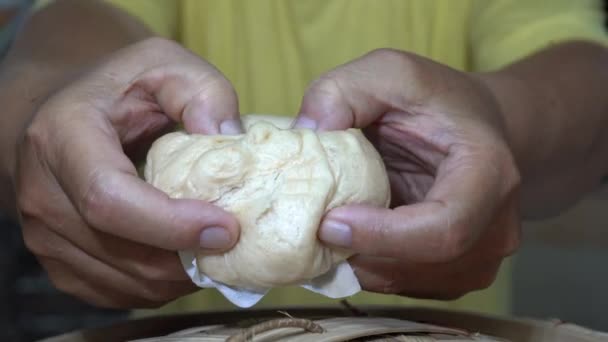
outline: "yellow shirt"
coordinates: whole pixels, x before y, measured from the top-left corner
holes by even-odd
[[[226,75],[236,88],[242,113],[256,112],[289,115],[296,113],[307,84],[326,71],[376,48],[388,47],[411,51],[461,70],[476,71],[496,69],[553,43],[571,39],[583,39],[606,42],[600,0],[360,0],[110,0],[141,19],[159,34],[177,40],[213,64]],[[435,305],[497,313],[508,312],[509,294],[509,267],[504,267],[492,288],[468,295],[457,301],[446,303],[430,302]],[[169,308],[178,311],[200,309],[234,308],[215,291],[201,291],[174,303]],[[260,304],[269,305],[336,303],[300,289],[280,289],[272,291]],[[352,303],[396,304],[413,302],[406,298],[365,293],[352,298]]]

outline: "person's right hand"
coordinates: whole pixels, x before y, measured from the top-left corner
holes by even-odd
[[[58,288],[98,306],[128,308],[157,306],[197,289],[183,270],[175,251],[200,248],[211,253],[225,251],[236,243],[239,233],[238,223],[234,217],[218,207],[200,201],[171,199],[139,178],[133,160],[157,137],[168,130],[175,122],[182,123],[189,132],[211,134],[217,133],[232,134],[241,131],[236,95],[230,83],[212,66],[175,43],[157,38],[151,38],[117,52],[50,97],[37,111],[23,133],[18,149],[14,181],[24,240],[27,246],[36,256]]]

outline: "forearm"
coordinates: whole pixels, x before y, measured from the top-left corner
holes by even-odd
[[[55,2],[34,15],[25,26],[0,66],[0,102],[4,105],[0,117],[0,210],[14,216],[13,186],[11,181],[15,166],[16,145],[25,126],[41,102],[92,64],[114,51],[151,35],[147,29],[130,16],[101,2],[93,1],[66,0]]]
[[[608,97],[605,90],[608,85],[608,49],[591,43],[573,42],[553,47],[521,61],[495,73],[480,75],[483,82],[491,88],[502,108],[508,137],[522,176],[523,215],[528,218],[541,217],[554,214],[572,204],[598,185],[603,177],[608,174]]]

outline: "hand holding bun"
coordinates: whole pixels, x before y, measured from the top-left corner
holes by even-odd
[[[254,116],[244,117],[246,134],[234,136],[189,135],[181,132],[167,134],[156,141],[149,152],[145,173],[146,180],[172,197],[205,200],[233,213],[239,221],[242,229],[239,241],[233,249],[221,255],[198,254],[197,258],[199,270],[215,280],[239,288],[258,289],[297,284],[324,274],[333,266],[352,255],[349,251],[331,249],[321,244],[317,238],[318,227],[324,214],[333,208],[348,204],[364,204],[387,207],[391,199],[388,178],[381,158],[359,130],[351,129],[344,131],[319,132],[303,129],[287,129],[289,122],[281,118]]]

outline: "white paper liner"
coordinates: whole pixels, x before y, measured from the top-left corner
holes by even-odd
[[[254,291],[232,287],[213,280],[198,270],[194,251],[181,251],[179,254],[182,264],[186,272],[194,283],[201,288],[216,288],[232,303],[242,308],[248,308],[259,302],[266,294],[271,289],[266,289],[262,291]],[[314,279],[307,281],[299,286],[330,298],[341,298],[351,296],[361,291],[361,288],[352,268],[345,260],[326,273]]]

